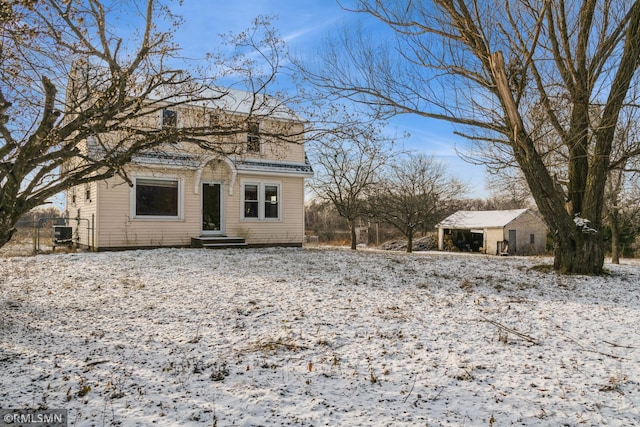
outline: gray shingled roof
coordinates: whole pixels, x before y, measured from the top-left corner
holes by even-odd
[[[313,176],[313,170],[309,160],[305,157],[305,163],[281,162],[250,160],[243,159],[234,161],[237,171],[269,172],[272,172],[290,174],[303,174],[309,176]]]

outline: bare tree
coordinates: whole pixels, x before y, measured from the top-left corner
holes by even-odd
[[[525,179],[520,170],[516,168],[502,169],[499,173],[494,173],[490,172],[487,177],[487,188],[492,192],[487,204],[493,205],[492,209],[519,209],[525,207],[533,207],[535,204],[530,193]]]
[[[359,220],[365,219],[367,194],[377,184],[381,169],[393,155],[391,148],[387,140],[378,133],[377,129],[366,126],[362,128],[339,126],[334,133],[324,133],[324,137],[311,148],[312,163],[316,166],[316,174],[311,183],[311,187],[319,199],[332,203],[335,207],[339,215],[347,220],[351,234],[351,249],[355,250],[357,246],[356,235],[356,228]],[[347,119],[344,123],[352,121]]]
[[[264,21],[256,21],[255,28],[229,40],[234,47],[259,49],[262,54],[260,67],[238,56],[225,60],[212,55],[200,75],[182,70],[178,65],[179,48],[173,44],[171,30],[164,31],[160,28],[173,28],[181,23],[168,6],[154,0],[137,1],[126,8],[97,0],[72,0],[63,2],[54,0],[10,0],[2,3],[0,12],[0,247],[9,241],[15,230],[14,224],[22,215],[63,190],[73,186],[118,175],[127,179],[125,167],[135,155],[145,150],[162,150],[164,145],[178,141],[199,145],[202,149],[222,154],[237,151],[237,142],[222,143],[221,136],[245,133],[256,115],[271,115],[280,108],[265,92],[277,72],[282,45],[272,34]],[[228,93],[214,84],[227,73],[241,76],[252,97],[246,101],[251,106],[244,120],[227,121],[223,124],[201,121],[182,126],[149,126],[149,117],[156,117],[162,109],[223,99]],[[132,28],[122,27],[122,22],[131,23]],[[252,70],[243,75],[239,69]]]
[[[399,158],[387,168],[388,172],[369,200],[370,206],[370,215],[393,226],[407,238],[407,252],[412,252],[413,238],[418,230],[433,227],[438,221],[442,219],[451,202],[463,195],[465,187],[459,180],[449,175],[443,162],[437,161],[432,157],[418,154],[414,154]]]
[[[424,1],[400,0],[387,2],[358,0],[354,10],[376,18],[392,29],[393,39],[382,45],[375,39],[348,30],[327,45],[319,67],[308,66],[305,70],[307,77],[328,92],[364,103],[387,115],[410,113],[458,124],[462,134],[521,168],[538,209],[553,232],[555,270],[570,273],[601,274],[604,262],[604,249],[602,233],[605,185],[609,171],[622,160],[640,155],[640,148],[634,147],[614,160],[611,156],[621,111],[638,108],[631,87],[637,86],[640,61],[640,2],[587,0],[566,2],[541,0],[497,1],[466,1],[442,0]],[[558,180],[556,172],[560,159],[566,179]],[[535,113],[544,119],[545,126],[530,118]],[[558,141],[558,146],[551,150],[547,140]],[[595,105],[599,106],[597,114],[593,114]]]

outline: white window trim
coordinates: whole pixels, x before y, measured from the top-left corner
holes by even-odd
[[[184,178],[173,175],[137,175],[132,177],[133,185],[130,190],[130,218],[134,220],[147,221],[182,221],[184,218]],[[174,216],[136,215],[136,188],[138,179],[162,180],[169,181],[178,181],[178,215]]]
[[[261,190],[261,194],[260,207],[265,221],[280,221],[282,217],[282,185],[279,183],[267,182],[262,183]],[[266,218],[264,210],[266,202],[267,204],[265,186],[275,186],[277,189],[277,218]]]
[[[254,222],[260,221],[273,222],[278,222],[282,221],[283,211],[282,183],[280,181],[264,180],[254,180],[248,179],[246,180],[241,180],[240,185],[241,198],[240,209],[240,215],[241,221]],[[245,185],[258,185],[258,217],[245,217],[244,207],[245,207]],[[266,218],[264,206],[265,202],[265,186],[276,186],[278,193],[278,214],[277,218]]]
[[[260,181],[245,180],[241,180],[241,186],[240,184],[241,190],[240,216],[241,220],[246,221],[257,221],[261,220],[260,210],[261,192],[261,185]],[[248,185],[256,185],[258,188],[258,201],[257,199],[258,207],[258,217],[245,217],[245,187]]]

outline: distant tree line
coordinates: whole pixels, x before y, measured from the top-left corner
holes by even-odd
[[[41,207],[33,209],[22,216],[16,224],[16,227],[20,228],[29,227],[40,226],[47,221],[47,223],[52,222],[57,218],[61,218],[63,214],[57,207],[53,206],[48,206],[46,207]]]

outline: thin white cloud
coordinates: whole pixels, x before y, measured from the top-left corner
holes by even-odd
[[[323,21],[315,25],[306,27],[301,29],[297,29],[288,34],[283,36],[283,40],[288,44],[295,44],[296,41],[308,35],[315,33],[319,34],[339,22],[338,18],[336,16],[324,19]]]

